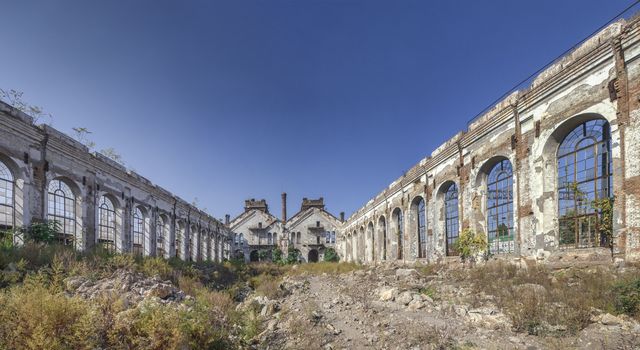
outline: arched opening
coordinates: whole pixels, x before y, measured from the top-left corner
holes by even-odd
[[[367,234],[365,238],[365,242],[367,246],[366,259],[371,262],[375,261],[375,244],[374,231],[374,227],[372,222],[368,222],[370,223],[367,226]]]
[[[387,256],[387,232],[386,221],[384,216],[380,216],[379,220],[378,221],[378,225],[381,235],[381,259],[386,262]]]
[[[244,261],[244,254],[242,250],[238,249],[237,249],[234,254],[234,258],[237,260],[241,260]]]
[[[161,257],[165,257],[165,238],[168,230],[166,226],[167,224],[167,218],[163,215],[158,215],[156,221],[156,237],[157,243],[156,252],[156,256]]]
[[[47,218],[49,222],[54,222],[57,233],[57,240],[64,245],[71,245],[75,246],[78,240],[76,236],[76,196],[69,185],[59,177],[50,181],[48,186],[47,209]]]
[[[250,262],[258,262],[259,260],[259,255],[257,250],[253,250],[250,252],[249,259],[250,257]]]
[[[581,248],[607,245],[606,238],[599,233],[599,213],[596,205],[597,201],[610,198],[612,194],[612,165],[610,127],[607,121],[603,119],[595,119],[584,122],[577,126],[566,135],[557,150],[558,190],[559,242],[561,246],[569,246]]]
[[[0,229],[5,230],[12,230],[15,226],[15,178],[7,165],[0,160]]]
[[[100,199],[98,209],[98,244],[108,252],[113,253],[116,251],[116,239],[117,235],[116,222],[116,214],[114,202],[106,195],[102,195]]]
[[[198,251],[197,253],[198,241],[198,231],[196,226],[192,225],[190,228],[189,235],[189,251],[187,255],[188,259],[191,261],[196,261],[197,259]]]
[[[487,177],[487,196],[486,200],[487,220],[487,227],[489,251],[494,254],[511,253],[514,251],[514,240],[513,185],[513,174],[511,162],[506,159],[502,159],[492,167]]]
[[[183,247],[185,228],[185,224],[184,224],[181,219],[180,221],[176,223],[175,244],[175,254],[177,258],[182,259],[183,259],[184,255],[183,254]]]
[[[308,254],[308,262],[313,263],[318,262],[318,251],[315,249],[311,249]]]
[[[455,241],[459,238],[459,220],[458,197],[458,192],[457,185],[452,182],[448,186],[444,192],[445,220],[446,246],[446,252],[448,256],[459,255],[454,246]]]
[[[426,258],[427,245],[426,238],[426,207],[424,199],[419,196],[414,199],[411,206],[413,212],[412,214],[415,218],[415,234],[417,239],[418,247],[418,258]]]
[[[272,245],[273,243],[273,237],[271,232],[268,232],[267,235],[267,243],[268,245]]]
[[[396,232],[397,252],[397,256],[398,261],[403,259],[403,245],[404,235],[403,228],[404,224],[403,223],[403,216],[402,212],[400,208],[396,208],[393,212],[392,217],[394,221]]]
[[[138,255],[140,256],[144,255],[145,241],[145,214],[140,206],[136,206],[133,213],[132,224],[132,240],[133,244],[132,251],[134,255]]]

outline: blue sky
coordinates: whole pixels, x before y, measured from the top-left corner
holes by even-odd
[[[23,90],[25,99],[53,114],[53,126],[68,133],[76,126],[88,127],[98,148],[112,147],[119,151],[128,165],[147,178],[189,201],[197,197],[200,205],[217,217],[240,214],[245,198],[267,198],[273,213],[280,214],[280,192],[288,191],[290,216],[299,209],[301,197],[324,197],[329,211],[349,215],[440,144],[465,127],[468,120],[523,78],[576,43],[630,4],[631,0],[453,1],[294,0],[246,1],[167,1],[163,0],[111,1],[30,1],[2,0],[0,72],[0,88]]]

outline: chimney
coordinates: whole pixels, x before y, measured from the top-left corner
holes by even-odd
[[[225,225],[227,225],[228,226],[230,222],[230,216],[231,215],[227,214],[225,216]]]
[[[283,192],[281,196],[282,196],[282,221],[285,222],[287,221],[287,196],[286,192]]]
[[[345,221],[345,214],[344,212],[340,212],[340,221],[343,222]]]

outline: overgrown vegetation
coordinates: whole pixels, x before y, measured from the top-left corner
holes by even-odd
[[[299,260],[299,250],[290,250],[282,264],[264,263],[249,264],[239,261],[228,261],[221,264],[184,262],[178,259],[166,259],[122,254],[113,254],[99,248],[89,252],[77,252],[70,247],[57,244],[56,234],[58,227],[53,223],[36,223],[27,228],[9,232],[0,232],[0,349],[94,349],[98,348],[121,349],[225,349],[246,347],[263,330],[259,310],[236,310],[236,302],[242,300],[252,290],[271,299],[285,297],[285,292],[281,284],[286,273],[343,273],[359,267],[353,264],[339,264],[326,262],[315,264],[291,265]],[[183,302],[183,306],[161,304],[150,299],[135,307],[129,305],[116,294],[94,299],[85,299],[67,294],[65,282],[69,277],[80,276],[93,280],[108,278],[120,270],[138,272],[150,277],[157,276],[162,280],[168,280],[192,297]],[[20,234],[21,245],[15,247],[13,238]]]
[[[326,248],[324,252],[324,261],[327,262],[338,262],[339,260],[339,256],[335,250],[334,248],[328,247],[330,248]]]
[[[530,266],[526,269],[520,269],[513,265],[499,261],[462,272],[464,281],[471,283],[474,291],[475,301],[478,305],[490,299],[509,316],[515,330],[535,335],[574,333],[589,325],[596,309],[616,315],[625,314],[632,317],[640,318],[640,272],[636,269],[631,269],[625,272],[616,272],[610,267],[600,267],[588,269],[570,269],[552,272],[542,266],[536,265]]]
[[[475,262],[475,259],[478,254],[485,251],[487,248],[487,241],[485,235],[482,233],[477,233],[470,229],[471,228],[466,228],[460,233],[459,237],[455,240],[454,244],[454,248],[458,253],[460,257],[463,261],[470,261],[471,263]]]

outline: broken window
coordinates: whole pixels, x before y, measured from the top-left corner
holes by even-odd
[[[116,240],[116,216],[115,207],[112,201],[107,196],[103,195],[100,200],[98,211],[98,243],[105,249],[110,252],[115,252],[116,246],[115,244]]]
[[[403,259],[403,218],[402,211],[398,208],[396,208],[393,215],[396,224],[397,240],[398,245],[397,252],[397,259],[399,260]]]
[[[145,219],[142,211],[140,207],[136,207],[133,214],[133,220],[132,224],[133,232],[132,231],[133,237],[133,253],[136,255],[143,255],[144,251],[145,237]]]
[[[166,231],[165,229],[166,221],[161,214],[157,216],[156,225],[156,234],[157,246],[156,255],[159,257],[164,257],[165,255],[164,242]]]
[[[69,186],[64,182],[59,179],[54,179],[49,183],[48,190],[48,198],[47,217],[50,222],[56,222],[57,236],[58,241],[65,245],[75,245],[76,219],[76,202],[75,197]]]
[[[561,245],[579,248],[601,246],[605,244],[604,237],[601,237],[597,228],[598,222],[598,214],[593,204],[595,200],[611,197],[612,177],[610,149],[610,131],[608,121],[601,119],[597,119],[580,124],[567,135],[559,146],[557,157],[558,171],[559,240]]]
[[[444,203],[445,207],[445,225],[447,249],[447,255],[457,255],[458,253],[454,248],[454,244],[459,235],[458,210],[458,191],[456,183],[451,183],[445,193]]]
[[[8,230],[13,228],[15,220],[14,199],[14,178],[8,167],[0,161],[0,228],[3,229]]]
[[[494,254],[508,253],[514,252],[513,208],[513,176],[511,162],[505,159],[496,164],[491,170],[487,179],[487,215],[488,235],[489,251]]]
[[[418,254],[418,258],[426,258],[426,214],[425,216],[426,209],[425,202],[420,196],[416,204],[415,202],[415,206],[417,221],[417,229],[418,247],[419,249]]]

